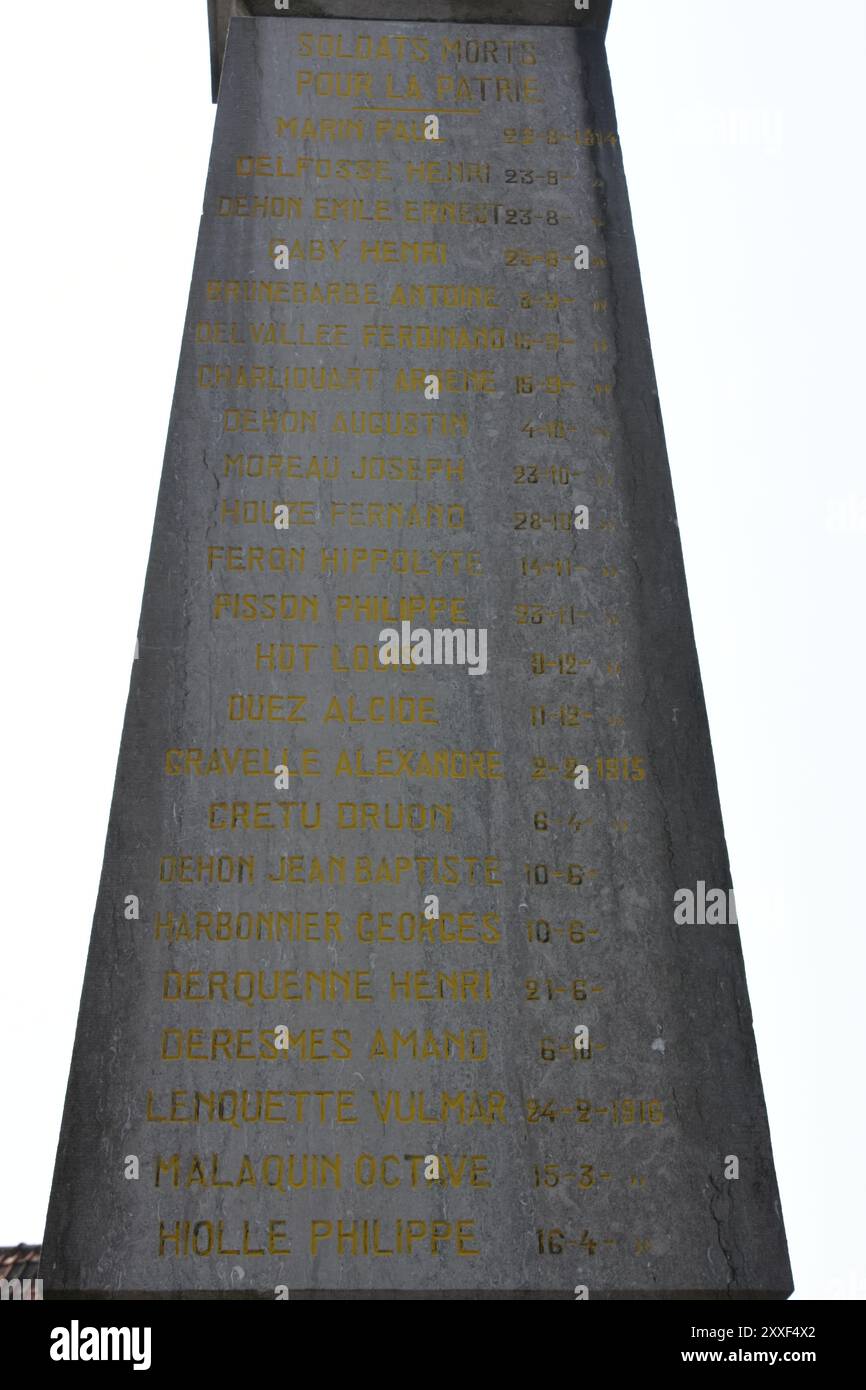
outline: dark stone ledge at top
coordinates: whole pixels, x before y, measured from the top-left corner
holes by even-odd
[[[575,1302],[573,1290],[477,1289],[445,1289],[387,1290],[366,1288],[360,1289],[297,1289],[288,1286],[291,1303],[302,1301],[568,1301]],[[44,1291],[44,1300],[48,1302],[81,1301],[146,1301],[150,1302],[179,1301],[258,1301],[274,1303],[274,1291],[225,1289],[196,1290],[174,1288],[169,1290],[80,1290]],[[723,1295],[705,1288],[690,1290],[608,1290],[593,1292],[591,1302],[667,1302],[788,1301],[791,1290],[790,1282],[785,1289],[738,1291]]]
[[[588,10],[576,10],[573,0],[290,0],[290,11],[275,9],[274,0],[208,0],[213,100],[217,100],[223,55],[230,20],[233,16],[244,17],[342,19],[438,23],[442,22],[540,26],[551,25],[579,27],[606,34],[612,0],[589,0]]]

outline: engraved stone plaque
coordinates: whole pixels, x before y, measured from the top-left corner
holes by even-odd
[[[398,20],[371,4],[361,17],[235,16],[228,27],[213,148],[42,1263],[46,1293],[55,1297],[786,1298],[791,1284],[601,25]]]

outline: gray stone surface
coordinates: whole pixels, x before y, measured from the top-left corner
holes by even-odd
[[[785,1298],[791,1285],[737,926],[675,924],[676,890],[731,886],[603,40],[569,29],[388,24],[392,51],[369,55],[366,22],[246,19],[232,24],[116,783],[41,1269],[49,1296],[168,1296],[415,1297],[590,1298]],[[464,667],[362,669],[388,620],[363,617],[362,601],[418,600],[414,626],[486,628],[490,671],[474,678]],[[327,96],[328,73],[369,75],[347,96]],[[242,939],[246,923],[271,916],[283,939]],[[440,376],[438,402],[413,389],[411,371]],[[438,108],[441,144],[411,138]],[[322,573],[322,551],[346,557],[346,572]],[[275,303],[230,287],[277,285]],[[268,522],[274,504],[291,507],[287,531]],[[439,922],[424,924],[425,894],[438,894]],[[273,269],[275,242],[291,248],[290,269]],[[589,1027],[590,1055],[575,1054],[574,1029]],[[291,767],[289,790],[274,789],[275,766]],[[264,617],[265,595],[278,595],[283,617]],[[592,267],[575,269],[574,247],[586,244]],[[390,724],[392,698],[415,723]],[[571,522],[578,505],[590,508],[587,531]],[[588,768],[588,789],[573,787],[575,765]],[[258,569],[293,556],[296,572]],[[280,1025],[291,1030],[288,1052],[274,1047]]]

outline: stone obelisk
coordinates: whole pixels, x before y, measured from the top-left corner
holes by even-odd
[[[785,1299],[790,1275],[604,44],[609,4],[550,0],[325,0],[317,4],[213,1],[210,19],[219,108],[41,1267],[47,1297]]]

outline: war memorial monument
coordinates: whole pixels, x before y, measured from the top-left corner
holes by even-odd
[[[47,1298],[786,1299],[791,1281],[605,48],[610,0],[321,0],[210,0],[216,125],[41,1267]]]

